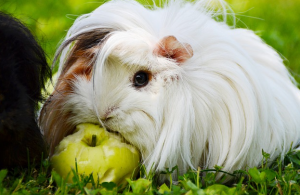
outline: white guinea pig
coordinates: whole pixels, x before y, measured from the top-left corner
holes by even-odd
[[[148,8],[132,0],[113,0],[102,5],[91,13],[79,17],[74,23],[57,52],[59,59],[59,77],[53,93],[42,109],[40,116],[40,125],[52,153],[59,142],[66,136],[72,133],[77,124],[88,122],[102,125],[109,131],[116,132],[141,151],[143,162],[149,171],[152,167],[158,171],[178,165],[181,175],[189,168],[210,168],[216,165],[223,166],[225,171],[232,171],[260,165],[262,158],[262,150],[270,154],[272,160],[279,156],[283,156],[291,147],[296,147],[300,142],[300,93],[278,54],[250,30],[233,28],[215,19],[216,13],[206,7],[208,0],[189,2],[181,0],[172,0],[159,7],[155,6]]]

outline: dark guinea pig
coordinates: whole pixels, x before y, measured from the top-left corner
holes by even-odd
[[[0,149],[1,153],[0,158],[0,168],[9,168],[17,166],[25,167],[28,163],[28,159],[37,163],[41,162],[42,155],[46,156],[46,149],[42,135],[36,121],[38,107],[38,103],[43,101],[42,89],[44,89],[46,80],[51,76],[51,71],[48,65],[44,51],[34,38],[29,29],[18,20],[9,15],[0,12]]]

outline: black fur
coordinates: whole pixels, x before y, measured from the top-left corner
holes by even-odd
[[[34,158],[37,163],[41,162],[42,153],[46,157],[46,150],[44,142],[36,121],[36,112],[38,108],[38,102],[43,100],[41,92],[45,85],[46,80],[50,77],[51,71],[47,63],[45,55],[43,50],[37,42],[29,30],[19,21],[10,16],[0,12],[0,168],[9,168],[17,166],[26,167],[28,158],[32,162]]]

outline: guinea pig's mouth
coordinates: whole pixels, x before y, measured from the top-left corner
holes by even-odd
[[[132,143],[125,139],[123,135],[120,133],[111,129],[110,128],[105,126],[104,128],[102,125],[100,125],[101,127],[105,129],[105,130],[111,134],[112,134],[122,139],[121,140],[121,141],[127,144],[132,145],[134,145]]]
[[[105,127],[101,127],[103,128],[108,132],[117,136],[122,137],[123,137],[119,132],[109,129],[111,128]]]

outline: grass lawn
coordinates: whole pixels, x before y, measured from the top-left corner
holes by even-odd
[[[104,183],[100,184],[93,180],[93,177],[88,175],[77,175],[75,169],[70,175],[74,183],[69,184],[55,172],[51,171],[51,167],[48,160],[44,160],[39,167],[20,170],[16,169],[10,171],[4,170],[0,171],[0,195],[13,194],[85,194],[92,195],[96,194],[109,195],[123,194],[128,195],[133,195],[144,194],[148,195],[161,194],[173,194],[177,195],[181,194],[192,195],[216,195],[220,194],[225,195],[256,194],[268,194],[289,195],[300,194],[300,152],[291,151],[286,156],[283,162],[279,159],[273,162],[272,166],[267,167],[269,155],[263,152],[264,160],[260,168],[251,167],[248,171],[240,170],[239,169],[229,176],[234,176],[234,181],[225,185],[220,181],[216,181],[216,175],[220,172],[222,172],[221,167],[215,166],[214,169],[206,170],[190,171],[185,174],[178,177],[176,183],[175,181],[162,184],[158,184],[157,179],[157,175],[145,174],[141,170],[141,177],[133,180],[128,179],[129,184],[121,189],[113,183]],[[176,167],[160,173],[169,177],[172,172],[176,171]],[[224,179],[230,175],[225,173],[222,178]],[[89,182],[90,188],[85,187]]]
[[[156,177],[147,175],[142,179],[130,182],[130,185],[125,188],[123,194],[282,194],[300,194],[300,152],[290,152],[286,157],[285,162],[276,161],[270,169],[266,167],[265,162],[262,162],[262,167],[258,169],[252,168],[247,171],[236,171],[234,183],[222,185],[215,181],[216,173],[221,171],[221,168],[216,166],[214,170],[198,170],[198,172],[191,171],[186,174],[179,177],[179,182],[175,182],[161,185],[157,185],[155,181]],[[295,77],[298,82],[300,82],[300,16],[299,10],[300,6],[300,0],[229,0],[227,1],[236,13],[237,21],[236,27],[252,29],[263,38],[266,42],[277,50],[285,60],[285,63]],[[57,45],[64,36],[67,30],[78,15],[89,12],[101,4],[99,2],[84,0],[55,0],[51,1],[29,0],[0,0],[0,10],[11,13],[24,22],[32,31],[41,42],[43,47],[46,50],[50,63]],[[118,189],[113,183],[107,183],[100,185],[93,183],[93,189],[88,189],[84,187],[86,183],[91,182],[89,176],[73,176],[74,184],[66,184],[60,176],[52,171],[48,161],[45,159],[39,167],[22,170],[16,169],[9,172],[5,170],[0,170],[0,195],[7,194],[118,194]],[[263,154],[266,161],[268,160],[268,154]],[[168,175],[171,169],[163,173]]]

